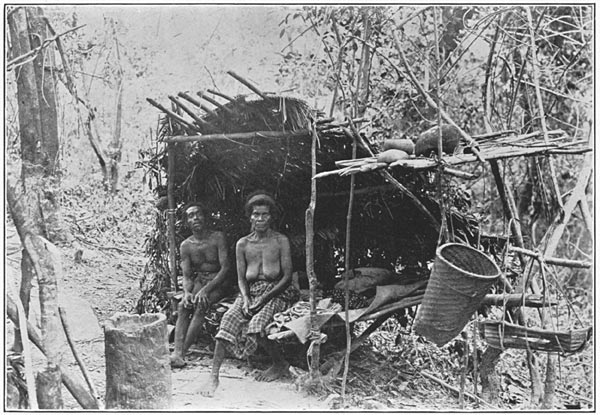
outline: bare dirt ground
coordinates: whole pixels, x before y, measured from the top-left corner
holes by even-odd
[[[104,341],[100,323],[118,311],[131,311],[139,294],[138,281],[133,278],[127,277],[129,266],[123,264],[127,261],[141,270],[142,264],[116,254],[108,256],[88,250],[83,264],[67,265],[64,276],[59,283],[61,303],[66,309],[72,335],[75,339],[77,350],[91,375],[93,383],[103,398],[105,385]],[[268,383],[257,382],[241,362],[227,359],[222,369],[221,386],[213,398],[204,398],[199,394],[200,388],[210,370],[211,359],[208,351],[196,349],[189,354],[186,368],[172,370],[173,410],[223,410],[234,411],[257,410],[322,410],[328,408],[324,401],[296,390],[292,378]],[[20,251],[15,229],[9,229],[9,243],[10,253],[7,259],[7,280],[10,286],[8,291],[13,296],[18,285],[14,283],[20,275]],[[82,377],[71,354],[64,352],[63,359],[68,370],[83,382]],[[32,321],[39,319],[39,305],[36,285],[32,293]],[[77,405],[65,388],[62,393],[68,409],[78,409]],[[46,359],[37,349],[34,354],[34,367],[42,368]],[[8,324],[6,340],[7,350],[12,346],[12,324]]]
[[[423,369],[455,387],[459,387],[460,361],[448,347],[438,349],[388,322],[351,356],[347,382],[345,406],[340,405],[341,375],[318,394],[310,394],[298,386],[304,373],[301,369],[304,351],[296,352],[292,377],[268,383],[255,381],[253,371],[266,368],[267,361],[259,358],[250,362],[227,359],[222,367],[221,384],[213,398],[203,398],[199,392],[210,370],[211,354],[209,349],[195,348],[188,356],[188,364],[185,368],[172,370],[173,411],[312,411],[335,410],[368,411],[393,411],[522,410],[528,408],[529,383],[522,351],[512,350],[505,352],[497,368],[503,376],[500,407],[491,407],[466,399],[462,406],[458,403],[457,395],[422,375]],[[101,323],[118,312],[132,312],[140,295],[140,280],[146,260],[143,250],[145,237],[153,221],[152,200],[132,191],[124,191],[118,200],[110,200],[82,184],[69,194],[63,212],[65,220],[84,251],[81,262],[74,262],[75,249],[72,245],[60,246],[63,256],[63,272],[59,280],[59,297],[67,312],[67,317],[77,347],[103,403],[105,390],[104,338]],[[556,409],[564,409],[567,404],[584,409],[593,408],[593,346],[584,352],[561,360]],[[6,234],[5,280],[7,294],[15,296],[20,279],[20,242],[14,227],[7,221]],[[63,365],[84,384],[79,368],[65,343]],[[37,285],[33,285],[30,320],[39,324],[39,305]],[[64,406],[72,411],[81,408],[63,387]],[[5,347],[8,355],[13,339],[12,323],[6,324]],[[39,370],[45,363],[45,357],[34,348],[34,370]],[[473,385],[467,380],[466,391],[473,392]]]
[[[136,255],[125,249],[100,248],[89,243],[84,248],[84,253],[81,263],[73,262],[74,248],[63,246],[63,274],[58,281],[60,304],[65,307],[72,337],[102,402],[104,398],[105,381],[104,341],[102,323],[117,312],[132,312],[139,295],[139,280],[145,260],[141,252]],[[208,348],[193,347],[187,357],[188,363],[186,367],[172,370],[173,404],[172,411],[316,411],[340,409],[339,386],[318,394],[309,394],[298,386],[297,377],[306,374],[300,368],[294,367],[289,377],[268,383],[255,381],[254,377],[256,370],[265,368],[268,362],[260,357],[251,362],[244,362],[233,359],[226,359],[221,370],[221,384],[213,398],[202,397],[199,392],[210,370],[211,364],[211,354]],[[406,381],[402,381],[405,390],[387,391],[367,390],[362,387],[363,374],[356,373],[349,376],[345,410],[387,410],[438,409],[458,406],[454,403],[448,404],[448,397],[444,392],[435,394],[435,399],[421,400],[419,394],[411,393]],[[20,266],[21,248],[16,230],[10,224],[7,228],[6,282],[8,295],[16,296],[20,279]],[[63,357],[64,367],[84,385],[84,380],[73,356],[68,349],[65,338]],[[30,320],[39,325],[39,299],[35,280],[32,292]],[[34,373],[45,366],[45,357],[33,346]],[[64,387],[63,396],[66,409],[76,410],[81,408]],[[8,321],[5,339],[6,350],[9,354],[14,337],[12,324]],[[385,362],[378,364],[380,372]],[[355,357],[364,361],[365,355]]]

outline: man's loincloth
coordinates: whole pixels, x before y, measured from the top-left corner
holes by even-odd
[[[236,299],[233,305],[223,316],[219,330],[215,338],[224,340],[226,349],[234,356],[239,359],[243,359],[253,354],[257,348],[257,336],[265,334],[265,328],[272,320],[274,314],[281,312],[289,308],[299,297],[298,292],[291,284],[284,292],[273,298],[254,315],[249,319],[242,314],[243,301],[240,293]],[[267,292],[271,290],[277,283],[262,280],[250,283],[249,289],[250,305],[256,304],[259,299]]]
[[[193,278],[194,286],[192,291],[192,295],[195,295],[204,287],[211,281],[214,279],[218,272],[195,272]],[[221,287],[217,286],[212,289],[211,292],[207,293],[209,298],[209,302],[208,307],[226,296],[226,287]],[[199,308],[199,305],[194,306]]]
[[[199,271],[194,273],[194,279],[193,277],[194,287],[194,295],[201,288],[205,286],[211,281],[214,279],[218,272],[201,272]]]

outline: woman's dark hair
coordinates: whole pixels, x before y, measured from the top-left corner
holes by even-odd
[[[274,197],[270,193],[263,190],[257,190],[249,195],[246,200],[244,207],[245,213],[247,217],[250,217],[255,206],[268,206],[271,215],[275,218],[277,217],[279,212]]]

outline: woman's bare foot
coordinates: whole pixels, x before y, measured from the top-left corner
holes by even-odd
[[[200,391],[200,394],[205,397],[213,397],[216,390],[219,384],[219,381],[217,377],[211,376],[210,376],[203,386]]]
[[[170,359],[170,363],[172,368],[181,368],[187,365],[185,361],[182,357],[174,355],[171,355]]]
[[[256,380],[260,381],[269,382],[273,381],[277,379],[282,378],[289,375],[289,364],[285,363],[281,363],[279,364],[273,364],[270,368],[265,371],[261,372],[256,376]]]

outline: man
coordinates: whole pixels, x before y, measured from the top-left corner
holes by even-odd
[[[226,278],[230,268],[226,240],[223,232],[213,231],[207,228],[206,223],[208,213],[204,206],[197,202],[192,202],[184,208],[185,219],[187,226],[192,230],[192,235],[181,243],[180,250],[181,266],[183,273],[183,297],[178,306],[178,315],[175,331],[175,342],[174,351],[171,357],[171,367],[178,368],[185,366],[185,355],[188,349],[197,339],[202,327],[205,315],[209,307],[217,301],[224,297],[227,292]]]
[[[272,367],[256,376],[259,381],[272,381],[287,374],[289,365],[284,359],[277,344],[267,339],[265,329],[275,313],[282,312],[291,306],[298,297],[297,291],[291,286],[292,274],[292,265],[289,240],[286,236],[272,229],[276,207],[274,199],[266,192],[256,192],[249,197],[245,205],[245,210],[251,224],[251,233],[238,241],[236,245],[236,255],[238,282],[240,293],[232,307],[223,317],[219,331],[216,336],[216,343],[212,371],[208,381],[201,392],[203,396],[212,397],[219,383],[219,373],[226,349],[236,357],[242,359],[254,353],[259,343],[269,354],[272,360]]]

